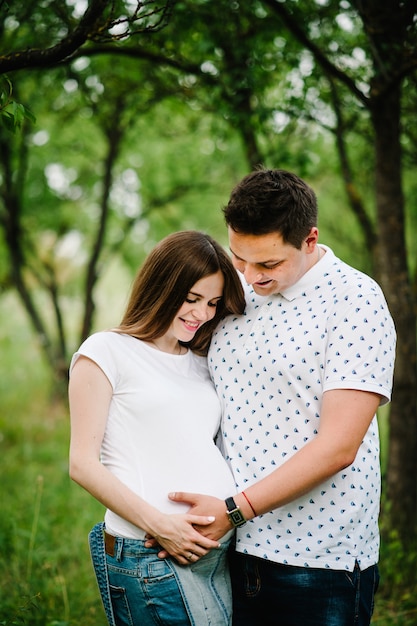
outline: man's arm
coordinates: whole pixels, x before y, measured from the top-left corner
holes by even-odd
[[[323,396],[318,435],[269,475],[246,489],[245,493],[257,515],[268,512],[284,505],[305,494],[344,468],[353,463],[360,445],[380,404],[380,396],[374,393],[350,389],[344,390],[339,389],[325,392]],[[225,502],[219,499],[197,494],[179,492],[170,495],[171,500],[189,502],[193,514],[215,516],[216,521],[207,528],[197,527],[202,534],[216,540],[225,534],[232,527],[227,517]],[[247,520],[254,518],[254,514],[250,505],[242,493],[231,494]]]

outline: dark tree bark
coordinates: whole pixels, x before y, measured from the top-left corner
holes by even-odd
[[[87,267],[84,291],[84,313],[80,341],[84,341],[91,332],[93,324],[95,309],[95,287],[100,275],[100,261],[105,245],[105,238],[107,230],[110,205],[110,195],[113,179],[113,171],[118,155],[121,141],[124,133],[118,122],[117,115],[119,109],[119,116],[121,111],[116,105],[113,118],[114,126],[107,132],[107,154],[104,160],[104,168],[99,222],[94,243],[91,252]]]
[[[399,124],[400,102],[400,90],[396,88],[376,102],[372,108],[372,118],[375,131],[375,153],[376,157],[375,188],[379,230],[378,261],[380,279],[397,329],[397,352],[393,396],[390,413],[390,426],[387,480],[387,495],[390,506],[391,527],[399,529],[404,540],[410,538],[410,529],[417,518],[417,492],[416,488],[417,466],[417,412],[416,321],[415,306],[407,263],[404,218],[404,203],[401,178],[401,153]]]
[[[374,71],[370,86],[370,108],[375,144],[375,198],[379,236],[378,253],[381,282],[397,328],[397,352],[393,396],[390,413],[389,457],[388,461],[387,488],[391,526],[399,531],[400,536],[405,543],[410,539],[410,532],[417,526],[417,427],[416,310],[408,264],[405,233],[405,212],[402,177],[401,122],[401,101],[403,80],[415,62],[417,55],[414,21],[416,10],[415,1],[402,2],[391,0],[383,5],[377,0],[361,0],[357,5],[372,52]]]
[[[32,296],[32,291],[25,278],[26,259],[23,247],[24,237],[21,220],[22,212],[22,181],[25,175],[26,165],[27,148],[23,140],[20,145],[17,156],[13,154],[8,137],[0,132],[0,144],[1,166],[3,178],[0,187],[0,220],[10,261],[10,281],[14,286],[27,313],[31,324],[49,364],[52,369],[57,369],[57,355],[50,339],[48,330]]]

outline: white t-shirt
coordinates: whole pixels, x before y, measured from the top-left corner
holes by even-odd
[[[220,423],[220,404],[208,372],[206,359],[195,355],[190,349],[185,355],[174,355],[156,350],[144,342],[130,336],[109,331],[93,334],[83,343],[72,359],[70,372],[79,355],[87,356],[100,367],[110,382],[113,392],[101,453],[101,462],[127,486],[161,511],[168,513],[180,513],[189,509],[188,505],[172,502],[167,498],[170,491],[197,492],[225,498],[236,492],[234,481],[230,470],[214,442]],[[106,529],[113,535],[143,539],[145,532],[108,510],[105,515]]]
[[[334,389],[357,389],[381,394],[381,405],[390,399],[395,351],[395,329],[380,288],[372,279],[340,261],[325,245],[326,254],[297,283],[280,294],[262,297],[247,287],[247,308],[243,316],[227,318],[218,328],[213,337],[209,354],[209,369],[223,404],[222,443],[223,451],[233,471],[238,490],[243,490],[272,472],[313,438],[318,430],[323,391]],[[380,493],[379,439],[377,422],[374,418],[352,465],[337,474],[306,495],[282,507],[256,518],[237,531],[237,550],[277,562],[297,566],[353,570],[355,559],[359,561],[362,569],[377,562],[379,546],[378,520]]]

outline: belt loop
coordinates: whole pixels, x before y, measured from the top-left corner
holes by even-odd
[[[122,559],[122,555],[124,539],[121,537],[119,537],[117,541],[117,548],[116,552],[115,557],[118,561],[121,561]]]

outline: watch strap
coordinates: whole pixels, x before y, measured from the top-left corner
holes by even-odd
[[[233,527],[237,528],[244,525],[247,521],[240,508],[234,501],[233,497],[230,497],[225,500],[227,511],[227,515],[229,520]]]
[[[227,497],[225,501],[227,509],[228,514],[229,513],[238,508],[233,498],[234,497]]]

